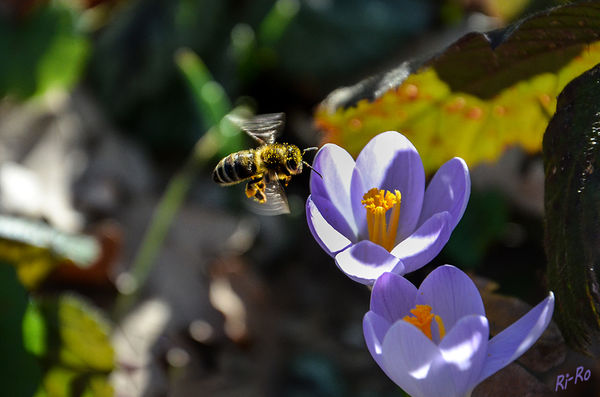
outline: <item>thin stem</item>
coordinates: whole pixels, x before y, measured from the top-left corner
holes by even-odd
[[[129,273],[129,282],[131,289],[130,293],[121,293],[117,299],[114,310],[114,318],[120,318],[130,307],[134,303],[141,288],[147,280],[157,256],[161,249],[165,238],[174,219],[196,178],[198,171],[203,168],[207,161],[215,155],[220,148],[222,137],[221,127],[212,126],[197,142],[191,154],[182,167],[170,180],[163,195],[154,212],[139,249],[136,254]],[[230,114],[247,112],[246,107],[238,107],[231,111]]]

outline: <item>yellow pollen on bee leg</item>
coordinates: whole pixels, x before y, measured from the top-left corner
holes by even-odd
[[[431,341],[432,337],[431,325],[434,318],[437,324],[439,332],[440,340],[445,336],[445,328],[442,320],[439,315],[435,315],[431,312],[432,308],[428,305],[416,305],[415,309],[410,310],[411,314],[415,317],[408,316],[408,315],[403,318],[403,320],[409,323],[414,325],[419,328]]]
[[[399,222],[401,195],[397,189],[393,192],[373,188],[365,193],[361,202],[365,207],[367,214],[367,221],[369,240],[384,247],[389,252],[394,246]],[[389,225],[386,219],[386,211],[393,209],[389,218]]]

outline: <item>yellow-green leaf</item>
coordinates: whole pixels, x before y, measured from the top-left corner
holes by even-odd
[[[113,390],[108,381],[108,375],[115,367],[115,354],[109,339],[110,331],[108,322],[100,312],[90,303],[75,295],[62,295],[55,299],[43,299],[35,304],[35,328],[44,330],[40,333],[32,330],[25,331],[26,338],[37,338],[44,335],[44,346],[36,346],[36,340],[29,340],[27,346],[44,365],[43,379],[34,397],[69,397],[73,396],[108,397],[114,395]],[[32,327],[31,319],[25,325]]]
[[[59,356],[60,362],[68,366],[85,370],[104,371],[108,372],[114,369],[114,351],[110,343],[108,325],[98,311],[82,300],[73,296],[68,295],[60,298],[58,306],[59,333],[61,345]]]
[[[498,158],[507,146],[519,145],[531,152],[540,151],[543,132],[556,107],[556,96],[568,82],[600,61],[600,3],[588,2],[556,8],[533,16],[503,30],[484,34],[474,33],[467,35],[410,75],[411,66],[406,64],[383,75],[334,92],[318,108],[315,116],[317,125],[325,132],[323,142],[337,143],[355,156],[372,137],[383,131],[396,130],[406,135],[415,145],[422,157],[426,171],[431,172],[453,156],[461,156],[471,166],[484,161],[492,161]]]
[[[34,397],[70,397],[74,396],[89,397],[112,397],[114,394],[114,390],[107,380],[106,376],[81,373],[66,367],[57,366],[49,369],[46,373],[41,386]]]

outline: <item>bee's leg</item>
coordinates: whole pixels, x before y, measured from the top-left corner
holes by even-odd
[[[279,180],[283,182],[284,186],[287,187],[289,182],[291,179],[291,175],[279,175]]]
[[[260,203],[266,203],[265,187],[266,188],[264,179],[262,175],[260,176],[253,176],[246,186],[246,194],[248,198],[253,198]]]

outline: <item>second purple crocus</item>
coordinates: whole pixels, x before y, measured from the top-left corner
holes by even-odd
[[[429,274],[418,289],[404,278],[392,273],[385,273],[376,282],[372,291],[370,309],[363,321],[364,335],[370,353],[389,378],[413,397],[432,397],[436,396],[457,397],[469,396],[475,386],[516,359],[529,349],[548,326],[553,314],[554,298],[552,292],[540,303],[506,329],[489,339],[489,327],[481,297],[475,285],[467,275],[454,266],[445,265],[437,268]],[[508,388],[505,395],[512,395]]]
[[[464,212],[470,195],[470,180],[468,168],[462,159],[454,158],[445,163],[433,177],[426,190],[424,169],[420,156],[410,141],[399,132],[389,131],[377,135],[363,149],[355,161],[348,152],[335,144],[325,144],[317,154],[312,165],[323,178],[313,173],[310,184],[311,192],[306,204],[307,219],[310,230],[321,247],[334,258],[337,265],[349,278],[364,284],[372,284],[382,273],[390,271],[402,275],[413,271],[427,264],[441,251]]]

